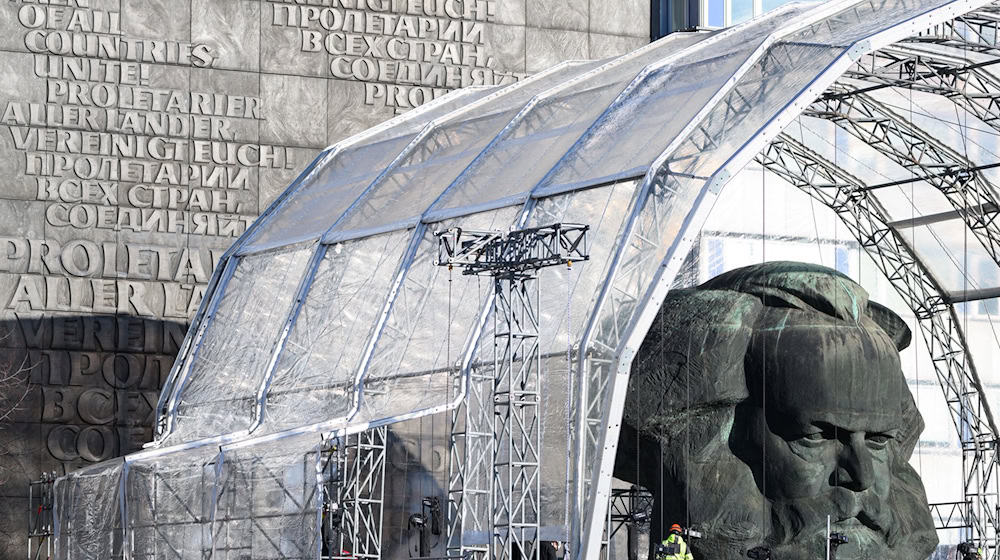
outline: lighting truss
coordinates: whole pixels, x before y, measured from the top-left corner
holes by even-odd
[[[818,100],[806,111],[806,115],[827,119],[837,124],[846,131],[934,187],[946,197],[958,216],[963,219],[971,232],[996,262],[1000,263],[1000,208],[997,204],[998,197],[994,186],[988,182],[969,160],[864,93],[847,91],[838,85]]]
[[[503,233],[492,231],[466,231],[456,227],[439,233],[437,265],[462,268],[463,274],[491,276],[494,280],[494,359],[492,375],[473,370],[463,418],[455,418],[451,440],[453,447],[464,444],[464,449],[452,451],[451,456],[462,471],[450,473],[449,492],[451,500],[462,502],[449,504],[449,514],[463,519],[449,519],[449,549],[488,555],[494,560],[539,559],[540,495],[541,412],[540,408],[541,368],[538,340],[540,285],[536,275],[541,268],[589,260],[586,236],[589,226],[573,224],[555,224]],[[491,535],[487,547],[463,544],[461,535],[476,529],[489,529]],[[488,504],[489,520],[474,518],[476,507],[485,498]],[[492,466],[488,480],[483,474],[487,464]]]
[[[997,431],[980,379],[966,345],[955,310],[942,296],[941,287],[916,257],[904,239],[891,227],[888,214],[864,183],[784,133],[758,156],[757,161],[765,168],[793,184],[830,208],[837,214],[916,315],[962,446],[964,494],[969,505],[965,525],[971,529],[972,537],[985,549],[987,560],[999,559],[997,525],[1000,520],[1000,497],[998,487]]]
[[[531,274],[542,268],[587,260],[586,236],[589,226],[574,224],[554,224],[540,227],[517,230],[506,233],[494,231],[464,231],[460,228],[452,228],[439,235],[438,265],[460,266],[464,275],[489,275],[493,276]]]
[[[471,556],[477,559],[484,559],[489,552],[489,545],[492,479],[493,405],[493,369],[474,365],[470,369],[467,395],[464,403],[452,412],[452,426],[449,445],[449,492],[448,515],[448,556]]]
[[[349,560],[379,560],[382,555],[382,538],[384,503],[387,426],[382,426],[334,440],[324,457],[326,461],[325,472],[323,525],[326,548],[324,560],[338,559]]]

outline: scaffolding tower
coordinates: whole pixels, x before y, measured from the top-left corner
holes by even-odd
[[[382,555],[382,539],[385,481],[387,426],[381,426],[355,434],[351,434],[334,440],[324,454],[324,503],[323,518],[324,560],[379,560]]]
[[[449,549],[497,560],[537,560],[539,556],[541,417],[540,405],[541,367],[538,341],[540,284],[537,280],[538,271],[543,268],[588,260],[587,233],[589,226],[576,224],[554,224],[502,233],[494,231],[469,231],[453,228],[438,233],[438,265],[461,269],[463,274],[490,276],[494,281],[494,358],[492,376],[480,371],[470,377],[462,422],[453,422],[452,445],[464,445],[464,450],[452,453],[457,470],[450,476],[449,516]],[[488,543],[463,543],[460,534],[477,528],[486,529],[490,535]],[[484,480],[483,471],[488,451],[492,468],[487,486],[476,482]],[[473,506],[485,502],[488,515]]]
[[[627,538],[626,555],[625,560],[638,560],[641,556],[639,538],[640,532],[649,532],[649,526],[654,506],[654,498],[650,490],[634,485],[629,488],[616,488],[611,491],[604,535],[602,541],[601,560],[616,560],[614,545],[615,538],[624,530]]]
[[[53,515],[53,484],[57,477],[56,473],[43,473],[40,479],[29,483],[29,511],[28,534],[28,560],[50,559],[53,554],[54,520]]]

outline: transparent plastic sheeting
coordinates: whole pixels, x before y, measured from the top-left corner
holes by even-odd
[[[267,371],[274,344],[288,314],[304,272],[315,246],[236,258],[228,264],[235,269],[218,302],[213,302],[212,320],[203,324],[203,332],[190,369],[182,379],[172,440],[187,441],[248,429],[252,418],[259,388]]]
[[[367,343],[373,336],[376,323],[414,232],[410,229],[337,244],[327,247],[291,331],[288,336],[272,375],[264,409],[264,426],[271,432],[307,424],[316,418],[336,418],[346,416],[352,409],[356,374],[362,360]]]
[[[392,120],[363,140],[353,137],[337,145],[323,157],[295,191],[295,196],[287,198],[273,214],[245,240],[241,248],[245,253],[286,245],[293,239],[298,242],[319,238],[355,199],[416,136],[428,122],[487,95],[494,88],[465,88],[454,92]]]
[[[523,110],[463,172],[452,187],[431,209],[431,216],[447,215],[518,199],[525,196],[584,134],[613,101],[623,93],[626,87],[646,66],[681,53],[687,47],[709,37],[708,33],[677,33],[619,58],[587,74],[565,82],[544,92]]]
[[[584,74],[598,66],[597,62],[573,62],[560,65],[495,94],[481,107],[471,106],[467,111],[458,111],[452,116],[443,118],[442,122],[404,151],[383,177],[361,196],[356,206],[333,227],[329,235],[339,238],[358,235],[366,231],[393,228],[412,223],[430,207],[486,146],[521,110],[532,98],[556,85]]]
[[[309,500],[285,500],[285,490],[305,481],[285,468],[275,477],[252,463],[279,442],[305,432],[359,429],[449,410],[464,393],[468,370],[492,367],[492,336],[486,315],[492,295],[490,279],[465,276],[436,265],[436,231],[450,227],[496,230],[561,222],[589,224],[591,259],[570,269],[544,269],[541,306],[543,378],[542,534],[551,539],[577,539],[598,504],[595,482],[606,482],[615,441],[603,441],[619,420],[610,399],[627,379],[627,359],[638,345],[640,314],[657,305],[715,197],[728,179],[790,121],[786,130],[867,182],[907,179],[912,174],[814,118],[795,118],[817,93],[830,86],[851,59],[973,8],[972,2],[939,0],[838,0],[824,3],[787,5],[760,18],[719,32],[673,35],[633,53],[602,63],[567,63],[510,87],[451,95],[328,149],[308,176],[288,192],[238,244],[192,331],[190,350],[175,369],[168,434],[157,445],[187,447],[243,440],[236,454],[174,463],[176,472],[163,475],[183,486],[206,476],[214,476],[209,532],[216,554],[267,535],[286,535],[255,546],[293,556],[314,537],[295,533],[289,524],[261,520],[306,514]],[[77,499],[88,512],[108,511],[94,526],[115,533],[115,507],[105,508],[101,497],[75,495],[81,485],[106,483],[116,476],[113,466],[61,479],[57,491],[65,528],[74,527]],[[958,240],[968,237],[955,223],[905,228],[921,258],[954,262]],[[907,192],[895,188],[877,193],[900,221],[913,215],[913,200],[930,186],[917,181]],[[259,477],[283,482],[266,494],[279,501],[256,504],[225,501]],[[205,544],[204,509],[192,508],[181,533],[160,539]],[[964,278],[948,276],[947,268],[964,271],[971,263],[928,262],[952,289],[967,289]],[[936,136],[952,138],[967,118],[934,124]],[[293,446],[286,468],[297,466],[312,448]],[[996,152],[981,146],[965,151],[972,162]],[[948,210],[949,201],[928,197],[925,210]],[[937,100],[911,98],[931,112],[943,110]],[[205,495],[189,491],[189,500],[204,508]],[[271,457],[267,465],[285,465],[285,458]],[[879,99],[899,104],[886,90]]]
[[[56,485],[56,560],[106,560],[117,558],[132,560],[173,560],[206,559],[219,560],[316,559],[319,552],[320,499],[317,475],[322,442],[317,434],[250,446],[205,447],[159,456],[107,462],[59,479]]]
[[[123,539],[121,517],[120,485],[124,464],[120,458],[79,470],[57,479],[53,487],[55,538],[55,560],[104,560],[121,557]]]
[[[213,543],[212,521],[219,491],[217,481],[223,458],[218,448],[206,446],[186,452],[130,462],[127,471],[125,485],[125,524],[128,535],[127,547],[130,559],[149,560],[211,557]]]

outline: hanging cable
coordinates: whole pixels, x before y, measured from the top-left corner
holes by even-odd
[[[762,343],[761,368],[761,434],[767,434],[767,397],[766,393],[767,387],[767,374],[766,355],[767,345]],[[766,538],[767,518],[767,499],[766,474],[767,454],[766,445],[762,437],[761,446],[761,495],[762,533]],[[765,169],[762,165],[761,170],[761,262],[766,262],[766,188]]]
[[[663,442],[661,438],[659,452],[657,453],[658,459],[658,468],[657,472],[658,479],[659,507],[659,523],[657,535],[662,541],[663,535],[665,507],[663,480]],[[661,314],[659,325],[660,362],[661,367],[666,367],[666,350],[664,342],[664,329],[663,318]],[[662,415],[663,411],[663,399],[661,396],[658,412]]]
[[[916,382],[916,404],[919,411],[921,409],[920,396],[920,381],[919,358],[916,341],[913,342],[914,369]],[[919,436],[916,447],[918,460],[918,473],[922,479],[923,474],[922,451],[923,446]],[[915,184],[910,182],[910,192],[911,220],[916,219],[916,208],[914,203],[915,197]],[[912,83],[908,89],[909,111],[909,116],[910,122],[913,122],[913,94]],[[918,320],[914,312],[914,333],[918,327]]]
[[[684,449],[685,471],[686,482],[685,487],[685,527],[690,529],[691,525],[690,510],[691,493],[690,491],[691,485],[690,478],[691,474],[690,455],[690,423],[691,411],[690,388],[690,359],[685,359],[684,365],[685,373],[686,400],[685,407],[685,445]],[[690,335],[688,340],[687,357],[692,353]]]
[[[564,526],[568,528],[569,524],[570,498],[570,489],[572,485],[571,473],[572,463],[571,459],[572,453],[570,447],[573,441],[573,418],[572,409],[573,393],[575,386],[574,382],[572,353],[573,339],[571,307],[572,293],[572,285],[567,277],[566,286],[566,301],[565,316],[567,336],[566,357],[567,378],[566,383],[565,420],[567,432],[567,443],[565,467],[565,489]]]
[[[968,182],[963,181],[961,186],[964,206],[963,219],[963,296],[967,296],[969,287],[968,274],[968,240],[969,228],[968,224],[969,214],[968,196],[967,189]],[[963,440],[965,431],[969,429],[967,422],[967,396],[968,392],[965,375],[963,374],[961,386],[962,395],[960,399],[960,411],[963,427],[963,431],[959,436],[962,449],[963,475],[964,482],[969,480],[966,476],[964,444]],[[957,104],[954,105],[962,142],[965,161],[969,161],[967,140],[967,129],[962,129],[962,121]],[[962,327],[964,332],[968,334],[968,303],[964,303],[963,308]],[[967,371],[966,356],[969,348],[964,348],[962,368]],[[968,527],[967,540],[971,541],[974,537],[972,528]],[[963,42],[963,55],[968,65],[968,56],[965,42]],[[963,95],[967,94],[967,80],[963,85]],[[968,115],[966,114],[966,125],[968,121]]]
[[[839,148],[840,128],[835,126],[834,129],[834,164],[835,168],[839,168]],[[834,464],[834,474],[835,488],[839,488],[840,484],[839,477],[839,472],[840,468],[839,464]],[[837,424],[834,424],[834,441],[836,446],[840,444],[839,428]],[[840,290],[834,290],[834,305],[835,309],[839,309],[839,304]],[[838,223],[834,222],[834,244],[836,248],[839,237]],[[839,345],[834,345],[834,363],[839,365]],[[829,546],[830,530],[828,529],[826,545],[829,558]],[[840,325],[835,320],[833,328],[835,333]],[[835,257],[834,267],[836,270],[837,264]],[[833,514],[838,514],[838,522],[839,520],[839,514],[835,510]],[[835,340],[841,340],[838,336]]]

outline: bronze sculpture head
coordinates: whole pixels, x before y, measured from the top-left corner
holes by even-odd
[[[921,481],[908,462],[923,426],[900,367],[899,352],[909,344],[911,333],[899,316],[872,301],[859,285],[832,269],[800,263],[776,262],[743,268],[722,275],[694,289],[670,293],[633,366],[616,475],[652,489],[656,498],[653,531],[674,521],[701,529],[704,538],[692,544],[701,557],[722,560],[744,558],[748,549],[764,544],[778,560],[814,559],[824,556],[828,515],[833,530],[849,537],[838,551],[838,560],[871,559],[909,560],[927,557],[938,543]]]

